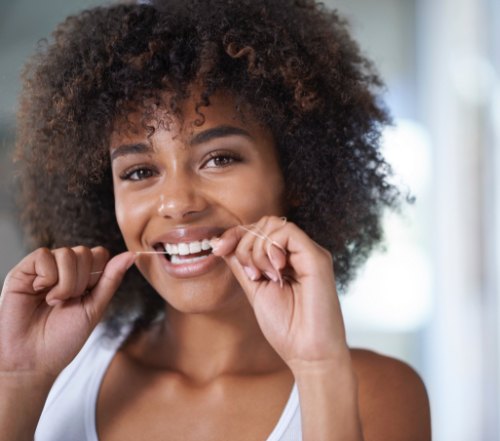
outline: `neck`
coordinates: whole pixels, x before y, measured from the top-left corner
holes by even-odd
[[[133,345],[134,356],[150,367],[171,370],[181,374],[198,383],[206,383],[225,375],[250,375],[267,374],[286,369],[286,365],[269,344],[262,333],[250,306],[247,302],[244,307],[233,308],[208,314],[187,314],[168,307],[163,321],[138,338]]]

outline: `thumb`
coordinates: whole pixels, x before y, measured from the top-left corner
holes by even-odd
[[[226,263],[230,268],[235,277],[247,296],[251,305],[253,305],[255,294],[259,283],[265,283],[261,280],[253,280],[251,275],[245,268],[238,259],[235,254],[231,253],[231,254],[222,257]]]
[[[104,271],[95,287],[91,291],[87,298],[88,314],[96,324],[100,320],[109,302],[121,283],[126,272],[132,265],[135,260],[135,254],[128,251],[117,255],[110,259],[106,265]]]

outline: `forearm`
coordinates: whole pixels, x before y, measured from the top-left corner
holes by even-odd
[[[52,384],[52,380],[46,377],[35,376],[30,374],[18,373],[0,373],[0,434],[10,441],[33,441],[34,433],[50,388]]]
[[[317,363],[313,362],[303,363],[294,370],[295,379],[298,387],[301,409],[302,432],[304,441],[363,441],[363,436],[359,414],[357,387],[357,381],[351,366],[350,358],[339,362]]]

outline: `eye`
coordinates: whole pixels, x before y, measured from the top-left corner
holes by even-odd
[[[126,170],[120,174],[119,178],[123,180],[136,181],[141,181],[153,177],[157,175],[157,171],[149,167],[139,166],[141,167],[136,167]]]
[[[227,167],[237,162],[241,162],[242,158],[237,154],[233,152],[217,151],[219,152],[212,152],[208,155],[208,159],[205,163],[204,166],[208,168],[222,168]]]

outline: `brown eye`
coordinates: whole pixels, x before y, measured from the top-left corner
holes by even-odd
[[[140,168],[136,168],[129,170],[125,171],[124,173],[120,175],[120,179],[124,180],[135,181],[139,181],[150,178],[156,175],[156,172],[150,168],[142,167],[138,167]]]
[[[227,152],[212,152],[209,158],[205,164],[205,167],[212,168],[223,168],[231,165],[236,162],[241,162],[241,157],[233,153]]]

